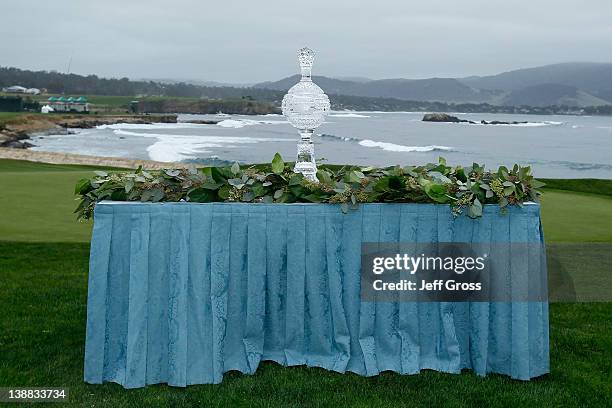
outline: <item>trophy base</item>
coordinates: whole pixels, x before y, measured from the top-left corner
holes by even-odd
[[[297,146],[297,156],[296,163],[294,167],[294,173],[301,173],[304,177],[306,179],[313,182],[319,182],[316,176],[317,170],[314,153],[314,146],[310,137],[313,132],[311,129],[306,131],[301,132],[301,139]]]

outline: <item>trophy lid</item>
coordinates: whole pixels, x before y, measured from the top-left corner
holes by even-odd
[[[307,47],[302,47],[304,48],[299,49],[297,54],[302,76],[302,81],[311,81],[311,72],[315,54],[314,51]]]

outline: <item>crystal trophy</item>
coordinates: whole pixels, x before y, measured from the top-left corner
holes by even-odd
[[[329,99],[320,87],[312,82],[311,73],[314,57],[314,52],[306,47],[298,50],[298,58],[302,76],[300,81],[289,89],[282,102],[282,112],[292,126],[298,129],[301,137],[297,147],[297,157],[294,172],[303,174],[306,179],[317,182],[317,169],[314,152],[314,146],[311,138],[315,128],[319,127],[324,121],[325,115],[329,112],[330,106]]]

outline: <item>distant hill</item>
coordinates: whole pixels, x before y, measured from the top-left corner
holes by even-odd
[[[573,86],[557,84],[543,84],[537,85],[529,86],[512,91],[503,98],[502,104],[510,106],[521,106],[525,105],[534,106],[549,106],[553,105],[574,106],[597,106],[609,104],[607,101],[594,96]]]
[[[408,79],[360,80],[338,79],[315,75],[314,80],[329,94],[384,98],[394,98],[403,100],[457,103],[487,103],[495,105],[530,106],[538,107],[555,105],[564,106],[598,106],[612,103],[612,63],[564,63],[517,70],[490,76],[476,76],[464,78],[435,78],[414,80]],[[255,84],[255,88],[285,91],[299,80],[299,76],[295,75],[277,81]]]
[[[545,84],[555,84],[571,86],[590,92],[597,92],[603,89],[612,90],[612,63],[562,63],[532,68],[520,69],[489,76],[478,76],[458,79],[463,83],[474,88],[496,90],[512,91],[531,86]]]
[[[365,80],[356,81],[336,79],[323,76],[314,76],[313,80],[329,94],[369,97],[394,98],[403,100],[451,102],[485,102],[491,100],[498,92],[475,89],[453,78],[435,78],[418,80],[402,79]],[[297,74],[277,81],[260,83],[253,86],[256,88],[286,91],[301,79]]]

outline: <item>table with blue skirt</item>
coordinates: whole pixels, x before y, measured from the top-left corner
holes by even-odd
[[[416,374],[425,368],[453,374],[469,368],[479,375],[498,373],[525,381],[549,372],[549,334],[548,303],[544,301],[506,302],[363,302],[360,296],[362,242],[543,242],[539,205],[512,206],[504,213],[495,205],[485,205],[482,218],[454,217],[448,205],[424,204],[362,204],[344,214],[336,204],[175,203],[100,202],[96,205],[90,259],[84,377],[87,383],[116,382],[129,389],[160,383],[181,387],[193,384],[221,383],[224,373],[233,370],[253,375],[262,361],[271,360],[285,366],[303,365],[373,377],[386,370],[402,374]],[[519,261],[507,269],[511,280],[514,273],[546,274],[546,269]]]

